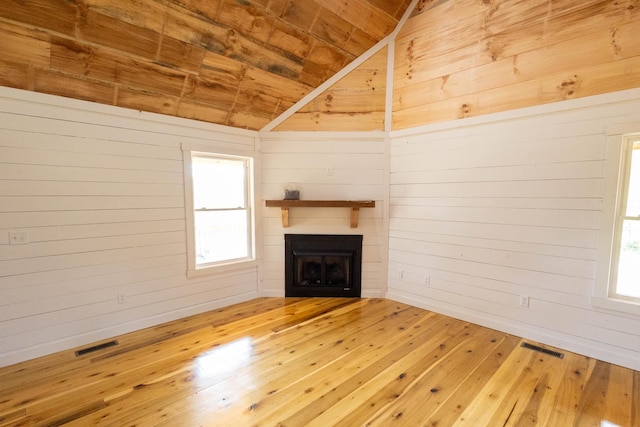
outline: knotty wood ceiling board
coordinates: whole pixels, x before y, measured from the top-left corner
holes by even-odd
[[[421,125],[525,107],[640,87],[640,0],[493,0],[489,1],[463,0],[423,0],[417,4],[411,16],[396,38],[393,105],[393,129],[403,129]]]
[[[274,129],[278,131],[384,131],[386,92],[387,64],[388,49],[384,48],[341,79],[330,88],[318,96]]]
[[[411,0],[169,0],[3,0],[0,6],[0,85],[35,91],[248,129],[260,129],[391,32],[407,9]]]

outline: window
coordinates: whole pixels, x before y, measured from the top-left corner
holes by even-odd
[[[185,150],[185,173],[187,185],[187,195],[188,265],[190,271],[201,270],[212,267],[253,260],[253,223],[252,202],[252,161],[250,157],[231,156]]]
[[[629,137],[624,140],[622,151],[622,177],[617,208],[609,294],[612,297],[640,302],[640,137]]]
[[[637,123],[629,122],[612,125],[607,136],[604,162],[603,199],[600,229],[597,243],[598,247],[594,288],[590,301],[594,308],[628,314],[640,317],[640,193],[640,133],[633,133],[637,128]]]

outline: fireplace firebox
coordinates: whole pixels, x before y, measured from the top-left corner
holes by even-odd
[[[325,235],[303,234],[285,234],[285,296],[290,297],[361,297],[362,235]]]

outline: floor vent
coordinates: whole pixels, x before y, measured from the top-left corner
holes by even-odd
[[[546,354],[557,358],[561,359],[565,356],[564,355],[563,353],[543,348],[543,347],[538,346],[524,342],[521,346],[522,347],[526,348]]]
[[[108,342],[103,343],[90,347],[85,348],[77,351],[75,353],[76,356],[80,356],[93,352],[114,346],[118,345],[117,341],[113,340]]]

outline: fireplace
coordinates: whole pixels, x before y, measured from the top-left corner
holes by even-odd
[[[362,235],[324,235],[302,234],[285,234],[285,297],[361,297]]]

